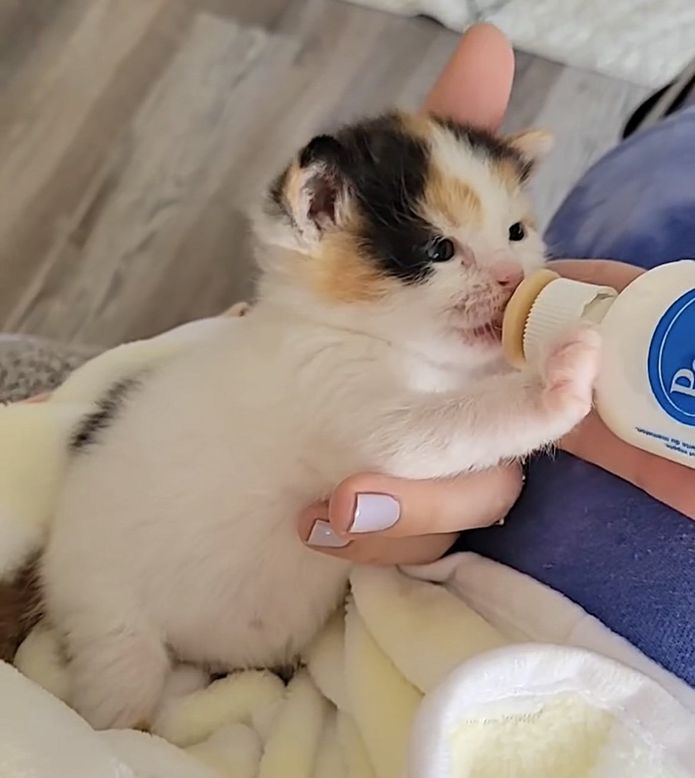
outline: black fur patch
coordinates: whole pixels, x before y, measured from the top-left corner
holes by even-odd
[[[417,211],[424,192],[429,161],[429,149],[424,141],[408,133],[397,115],[387,115],[342,130],[335,135],[342,148],[340,159],[341,172],[346,179],[363,217],[362,233],[357,237],[366,253],[373,257],[383,271],[408,283],[416,283],[425,279],[433,270],[425,249],[433,236],[433,228]]]
[[[334,164],[339,163],[342,155],[342,146],[335,138],[329,135],[321,135],[315,137],[305,146],[300,155],[299,161],[300,167],[307,167],[312,163],[318,161],[326,162],[330,164]]]
[[[97,410],[83,419],[79,424],[70,441],[70,448],[74,451],[78,451],[97,442],[99,433],[110,425],[122,407],[133,389],[139,385],[139,380],[128,378],[115,383],[97,403]]]

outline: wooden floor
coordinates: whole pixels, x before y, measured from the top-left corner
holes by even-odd
[[[425,19],[409,20],[381,14],[334,0],[0,0],[0,329],[37,333],[64,340],[110,344],[156,332],[188,319],[217,312],[251,291],[251,249],[244,213],[251,198],[304,139],[335,122],[393,105],[416,107],[455,45],[456,36]],[[517,84],[509,116],[510,129],[539,124],[556,131],[558,146],[535,185],[543,222],[587,164],[615,141],[625,117],[644,94],[639,88],[520,54]]]

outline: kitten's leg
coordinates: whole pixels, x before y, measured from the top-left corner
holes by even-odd
[[[68,633],[66,637],[73,693],[71,702],[74,708],[96,729],[117,728],[147,729],[163,692],[165,682],[170,669],[170,660],[161,638],[156,631],[147,628],[131,619],[111,620],[107,624],[99,614],[94,620],[82,611],[79,615],[79,632]]]
[[[549,351],[539,375],[528,372],[506,374],[481,381],[467,396],[443,395],[418,399],[404,404],[379,421],[379,435],[373,438],[378,457],[385,461],[389,470],[404,477],[421,478],[448,475],[472,467],[481,468],[494,465],[505,459],[519,457],[556,441],[578,424],[591,409],[593,385],[599,368],[600,336],[595,330],[582,327],[569,332]]]

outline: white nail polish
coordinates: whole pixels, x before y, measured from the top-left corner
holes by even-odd
[[[389,495],[373,493],[362,493],[357,495],[353,522],[350,528],[350,533],[368,533],[382,531],[394,526],[400,518],[400,504],[395,498]]]
[[[337,535],[332,528],[329,522],[321,520],[316,520],[308,537],[307,544],[311,546],[329,548],[341,548],[347,546],[350,541]]]

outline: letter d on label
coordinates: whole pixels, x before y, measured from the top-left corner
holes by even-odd
[[[695,397],[695,361],[694,361],[692,370],[685,368],[679,369],[674,375],[671,383],[670,392],[684,394],[690,396]],[[682,379],[686,383],[679,383]]]
[[[649,347],[647,362],[647,372],[651,391],[654,399],[663,412],[676,422],[695,429],[695,286],[670,305],[656,324]],[[695,432],[690,440],[695,444]]]

